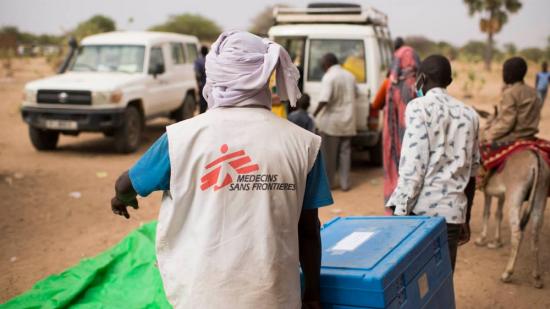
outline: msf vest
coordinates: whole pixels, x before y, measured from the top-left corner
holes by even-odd
[[[175,308],[297,308],[301,307],[299,271],[298,224],[303,201],[307,175],[315,162],[321,141],[319,137],[262,108],[216,108],[193,118],[167,127],[171,169],[170,190],[164,193],[157,231],[157,258],[167,298]]]

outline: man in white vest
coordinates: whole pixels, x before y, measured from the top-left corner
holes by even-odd
[[[246,32],[224,32],[213,45],[206,59],[207,80],[203,93],[209,105],[208,111],[191,119],[168,126],[167,131],[130,170],[122,174],[115,185],[116,195],[111,201],[113,213],[129,218],[127,206],[137,207],[136,195],[145,196],[156,190],[164,190],[157,228],[157,259],[168,301],[177,308],[319,308],[319,285],[321,249],[317,208],[333,203],[322,159],[319,152],[321,141],[319,137],[271,113],[271,94],[267,84],[270,76],[275,69],[279,95],[294,105],[300,94],[297,85],[299,74],[287,53],[280,45]],[[301,295],[299,267],[304,273],[304,287]]]

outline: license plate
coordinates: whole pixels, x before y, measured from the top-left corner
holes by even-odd
[[[46,128],[51,129],[73,130],[77,130],[78,129],[78,125],[76,121],[58,120],[46,120],[45,124]]]

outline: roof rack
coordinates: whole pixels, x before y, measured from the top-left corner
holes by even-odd
[[[370,24],[380,26],[387,26],[388,18],[386,14],[374,8],[370,7],[363,8],[359,7],[341,7],[319,8],[293,8],[275,7],[273,13],[275,24],[315,23],[333,23],[356,24]]]

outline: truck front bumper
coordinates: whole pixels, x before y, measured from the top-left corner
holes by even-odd
[[[57,109],[48,109],[36,107],[22,106],[21,111],[23,120],[31,126],[36,128],[60,131],[69,132],[80,132],[84,131],[93,132],[107,132],[116,128],[122,125],[124,120],[124,109],[73,109],[69,108]],[[64,125],[56,126],[55,123]]]

